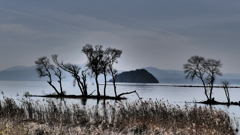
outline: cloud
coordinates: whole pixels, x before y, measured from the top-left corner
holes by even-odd
[[[9,58],[9,61],[5,61],[6,65],[32,65],[35,59],[41,56],[51,56],[51,54],[58,54],[64,61],[81,64],[85,62],[87,58],[81,53],[81,49],[87,42],[94,45],[101,44],[105,47],[115,47],[124,51],[117,67],[118,69],[131,69],[148,66],[155,66],[159,68],[172,69],[181,69],[184,62],[193,55],[198,55],[210,58],[221,59],[229,65],[235,65],[235,72],[240,65],[227,59],[237,59],[239,56],[238,50],[240,49],[239,44],[239,13],[238,2],[225,5],[227,2],[221,0],[216,2],[184,0],[182,1],[175,0],[171,1],[153,1],[147,2],[140,0],[138,2],[132,1],[69,1],[51,2],[45,0],[41,1],[15,1],[16,5],[11,2],[1,2],[0,9],[0,35],[0,44],[1,48],[0,53],[0,57],[5,58]]]

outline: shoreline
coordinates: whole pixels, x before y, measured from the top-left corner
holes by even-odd
[[[157,83],[159,84],[155,83],[118,83],[115,85],[124,86],[157,86],[172,87],[205,87],[201,85],[189,85],[181,84],[183,85],[177,84],[179,85],[169,84],[161,84]],[[240,88],[240,86],[229,86],[229,88]],[[215,88],[223,88],[223,86],[212,86]],[[111,83],[107,83],[106,85],[112,85]],[[98,84],[101,85],[105,85],[103,84]],[[206,87],[208,87],[207,85]]]

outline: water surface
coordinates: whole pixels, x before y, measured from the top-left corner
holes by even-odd
[[[120,83],[122,84],[117,84],[117,88],[118,94],[124,92],[129,92],[135,90],[138,92],[139,96],[143,98],[143,100],[147,100],[150,98],[153,100],[157,99],[158,100],[167,100],[169,103],[183,105],[187,102],[200,101],[206,100],[203,88],[199,87],[178,87],[162,86],[163,84],[158,85],[154,84],[155,85],[143,84],[126,84]],[[22,95],[27,91],[31,94],[35,95],[39,95],[53,93],[55,92],[47,82],[37,81],[0,81],[0,90],[3,91],[4,95],[15,99]],[[78,88],[72,86],[72,82],[63,82],[63,87],[67,92],[67,94],[75,94],[79,96],[80,92]],[[227,100],[225,96],[224,90],[221,88],[214,88],[213,95],[217,101],[226,102]],[[230,113],[235,113],[240,118],[240,106],[231,106],[229,107],[221,105],[216,105],[212,107],[220,108],[229,112]],[[238,88],[230,88],[230,95],[231,101],[239,101],[240,89]],[[124,96],[128,98],[128,101],[132,102],[139,99],[136,94],[131,94]],[[113,86],[110,83],[107,87],[107,95],[114,96]],[[69,103],[81,103],[80,99],[65,99]],[[87,105],[91,106],[97,104],[97,100],[87,100]],[[96,86],[89,83],[88,87],[89,93],[96,89]],[[100,91],[103,95],[103,85],[100,85]],[[58,82],[54,82],[55,85],[58,89]],[[34,100],[39,99],[44,99],[42,98],[37,98],[33,97]]]

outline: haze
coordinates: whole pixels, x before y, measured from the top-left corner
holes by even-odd
[[[240,1],[212,0],[213,1],[203,0],[199,1],[187,0],[160,0],[151,0],[153,1],[137,0],[132,1],[124,0],[119,1],[107,0],[89,0],[85,1],[77,0],[70,0],[66,1],[62,0],[54,1],[44,0],[38,1],[20,0],[12,0],[10,1],[0,1],[0,10],[0,70],[19,65],[30,66],[34,65],[34,61],[43,56],[49,57],[53,54],[58,54],[60,58],[66,62],[81,64],[86,63],[86,58],[81,51],[82,47],[88,43],[93,45],[100,44],[106,47],[111,47],[120,49],[124,52],[115,67],[120,70],[130,70],[149,66],[163,69],[182,70],[183,64],[187,62],[187,59],[194,55],[221,60],[223,65],[222,72],[227,73],[240,73],[240,55],[239,51],[240,47],[240,24]]]

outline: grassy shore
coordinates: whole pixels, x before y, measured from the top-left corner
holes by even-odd
[[[130,134],[128,135],[141,134],[152,135],[159,134],[169,134],[184,135],[188,134],[205,135],[219,134],[226,135],[232,135],[237,134],[236,126],[238,126],[238,121],[230,117],[227,112],[212,108],[194,105],[195,106],[190,106],[187,104],[182,107],[170,104],[167,102],[159,100],[154,101],[150,100],[146,101],[141,101],[141,100],[130,103],[126,101],[111,104],[107,102],[97,106],[89,107],[80,106],[79,104],[65,104],[64,102],[51,99],[34,101],[29,98],[22,98],[17,101],[11,98],[3,97],[0,101],[0,135],[23,135],[27,134],[34,135],[70,135],[68,134],[77,135],[91,135],[99,134],[97,135],[107,134],[105,135],[117,134],[121,135]]]

